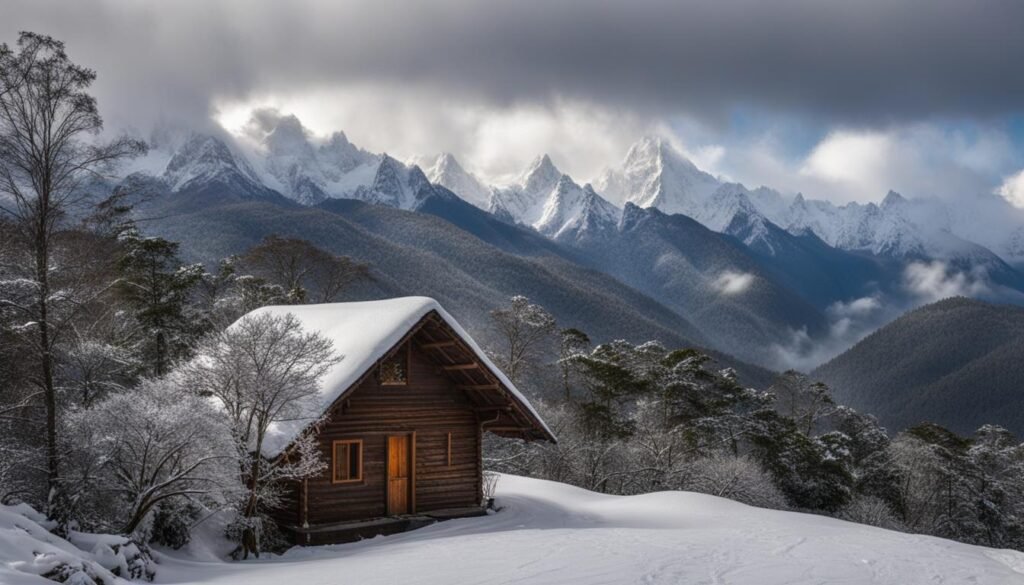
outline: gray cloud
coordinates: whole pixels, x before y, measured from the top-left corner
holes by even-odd
[[[997,116],[1022,109],[1024,80],[1018,68],[1024,53],[1024,4],[1018,0],[862,0],[855,2],[792,0],[673,1],[667,0],[561,0],[392,2],[377,0],[278,2],[172,2],[3,0],[0,36],[10,41],[18,29],[30,29],[64,38],[77,59],[100,69],[107,106],[136,123],[163,113],[204,115],[212,98],[244,100],[256,94],[357,83],[383,83],[399,92],[441,87],[497,106],[567,97],[593,100],[611,107],[689,112],[707,116],[742,107],[820,115],[836,123],[879,124],[931,116]]]

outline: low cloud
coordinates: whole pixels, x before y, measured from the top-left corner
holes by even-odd
[[[970,273],[959,271],[942,261],[913,262],[905,268],[903,282],[905,289],[920,300],[926,302],[932,302],[947,298],[958,296],[967,296],[972,297],[989,294],[991,291],[984,271],[981,267],[976,268]]]
[[[902,310],[892,305],[888,305],[881,296],[876,294],[846,301],[838,301],[829,306],[825,312],[829,320],[828,334],[821,338],[812,338],[805,329],[790,330],[788,342],[774,345],[772,349],[776,357],[776,368],[781,369],[795,369],[803,371],[809,371],[835,357],[868,335],[879,327],[897,317]]]
[[[755,0],[636,0],[632,2],[438,0],[429,4],[372,0],[298,0],[289,3],[234,0],[144,3],[128,0],[4,2],[0,41],[14,42],[19,30],[33,30],[65,40],[71,58],[99,72],[94,91],[110,126],[145,131],[165,119],[203,126],[212,117],[246,120],[253,107],[274,106],[295,114],[317,134],[344,129],[358,145],[402,157],[448,150],[489,178],[512,172],[544,150],[578,180],[591,180],[602,167],[620,161],[628,145],[657,121],[699,120],[708,136],[682,135],[698,163],[746,183],[841,200],[878,200],[891,188],[910,196],[956,192],[991,193],[1006,174],[1019,168],[1019,157],[993,129],[1022,111],[1024,84],[1015,55],[1024,54],[1024,3],[1002,0],[871,0],[849,3],[791,0],[780,4]],[[952,119],[972,127],[961,135],[938,126]],[[1003,168],[1005,152],[1017,155],[1015,167]]]
[[[727,295],[735,295],[740,294],[746,291],[754,281],[755,277],[753,274],[733,271],[725,271],[714,280],[713,285],[720,293]]]
[[[1001,186],[995,192],[1015,207],[1024,209],[1024,168],[1017,173],[1005,178]]]
[[[806,197],[832,200],[838,203],[880,201],[890,189],[911,198],[930,197],[957,201],[972,199],[984,194],[997,201],[991,194],[1009,171],[1019,169],[1020,151],[1008,131],[990,125],[966,123],[959,124],[917,123],[890,126],[882,129],[847,129],[831,130],[818,139],[804,152],[793,153],[792,144],[795,139],[784,127],[765,130],[760,137],[743,137],[724,143],[726,153],[717,160],[713,171],[753,186],[764,184],[789,193],[803,192]]]

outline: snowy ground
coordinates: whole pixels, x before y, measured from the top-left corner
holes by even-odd
[[[815,516],[758,509],[711,496],[671,492],[632,497],[603,496],[552,482],[504,476],[498,487],[501,512],[488,517],[449,521],[408,533],[345,545],[294,550],[273,560],[239,563],[163,558],[156,582],[184,585],[196,583],[264,585],[407,584],[627,584],[857,584],[911,585],[916,584],[1024,584],[1024,553],[970,546],[930,537],[903,534]],[[0,568],[0,584],[9,575]],[[43,582],[34,580],[9,581],[20,583]]]

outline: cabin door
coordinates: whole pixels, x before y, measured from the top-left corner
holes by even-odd
[[[388,436],[388,466],[387,509],[389,515],[396,515],[413,513],[415,506],[413,498],[414,490],[414,471],[415,435],[409,435]]]

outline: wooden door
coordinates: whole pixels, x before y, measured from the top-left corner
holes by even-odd
[[[414,488],[414,435],[388,436],[388,470],[387,507],[389,515],[407,514],[414,512],[413,492]]]

